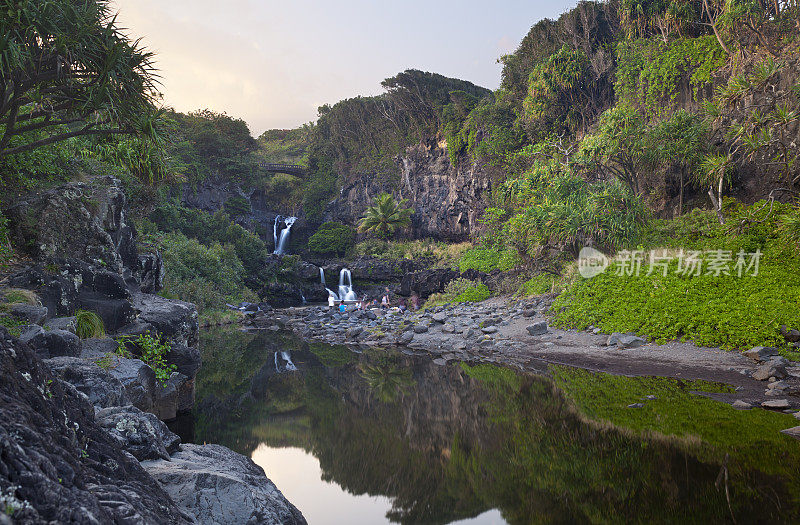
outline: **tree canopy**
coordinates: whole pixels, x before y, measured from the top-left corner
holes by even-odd
[[[134,134],[155,138],[157,131],[155,120],[160,116],[155,105],[160,96],[156,86],[157,78],[153,64],[153,54],[121,33],[107,0],[76,1],[0,0],[0,150],[0,157],[26,151],[74,137],[89,135]]]

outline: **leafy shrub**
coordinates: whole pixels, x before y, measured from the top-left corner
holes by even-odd
[[[431,295],[426,304],[426,307],[438,304],[465,302],[479,302],[487,299],[492,296],[489,289],[485,284],[467,279],[459,278],[453,280],[445,287],[445,291],[441,293]]]
[[[354,241],[355,231],[351,228],[343,224],[336,222],[326,222],[311,236],[308,242],[309,249],[313,252],[321,254],[336,254],[341,256],[352,247]]]
[[[515,250],[507,248],[502,249],[494,247],[482,246],[477,246],[466,251],[461,257],[458,264],[459,270],[463,272],[469,269],[473,269],[484,272],[489,272],[495,270],[507,271],[512,269],[521,263],[521,259]]]
[[[433,264],[440,267],[458,268],[458,263],[464,252],[472,246],[469,242],[450,244],[427,239],[408,241],[389,241],[376,238],[369,238],[355,245],[352,253],[357,256],[369,256],[385,258],[393,260],[430,258],[434,260]]]
[[[82,339],[105,337],[106,333],[102,319],[95,313],[86,310],[78,310],[75,315],[76,319],[76,335]]]
[[[533,169],[521,178],[505,182],[500,191],[516,211],[503,225],[501,236],[504,242],[514,247],[521,253],[534,258],[543,250],[555,250],[576,256],[582,247],[590,244],[603,248],[616,249],[634,240],[646,222],[648,214],[642,201],[618,181],[589,183],[577,175],[548,169]]]
[[[557,325],[581,328],[594,324],[607,332],[634,332],[652,337],[661,342],[677,339],[691,340],[702,346],[719,346],[726,349],[744,349],[759,345],[780,347],[788,355],[795,355],[778,331],[781,324],[800,329],[800,311],[796,302],[800,294],[800,274],[796,271],[800,260],[796,245],[786,245],[777,225],[791,210],[789,206],[773,203],[772,210],[763,202],[748,206],[726,200],[725,211],[729,218],[727,225],[720,225],[711,211],[697,210],[673,221],[654,221],[649,234],[651,248],[667,247],[676,255],[678,249],[702,251],[725,250],[732,254],[731,275],[708,275],[690,276],[675,273],[677,262],[672,262],[665,277],[660,270],[647,275],[646,262],[638,276],[617,275],[620,261],[613,262],[603,274],[589,279],[578,278],[553,303]],[[749,253],[762,252],[758,275],[738,275],[732,270],[740,250]]]
[[[8,219],[0,211],[0,269],[4,266],[13,253],[12,246],[11,248],[8,226]]]
[[[151,235],[148,240],[161,250],[166,271],[163,293],[165,297],[178,299],[195,303],[200,311],[216,307],[222,307],[227,303],[234,303],[243,300],[255,300],[255,294],[245,286],[244,282],[247,272],[232,245],[215,243],[207,246],[178,232]]]
[[[224,205],[226,211],[230,216],[235,218],[247,215],[252,212],[251,204],[246,198],[237,195],[227,200]]]
[[[147,332],[138,336],[124,336],[118,339],[118,354],[123,355],[131,351],[131,347],[138,351],[134,353],[141,356],[141,360],[149,366],[155,373],[157,379],[163,386],[177,367],[173,364],[167,364],[165,360],[166,355],[171,351],[171,345],[167,342],[162,340],[161,336],[157,334],[154,336]]]

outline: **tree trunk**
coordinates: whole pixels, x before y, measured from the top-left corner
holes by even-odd
[[[681,169],[680,176],[680,182],[679,197],[678,216],[682,215],[683,208],[684,192],[684,173]]]
[[[708,193],[717,215],[720,225],[725,223],[724,217],[722,213],[722,205],[721,190],[722,180],[720,180],[720,186],[719,199],[715,194],[713,186],[710,186]]]

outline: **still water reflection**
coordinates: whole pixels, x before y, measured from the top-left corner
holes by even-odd
[[[758,450],[764,457],[740,458],[698,441],[649,436],[587,422],[548,379],[490,366],[436,365],[426,357],[415,357],[388,350],[366,350],[357,354],[344,347],[304,342],[287,333],[244,333],[233,329],[205,332],[202,343],[204,363],[197,381],[197,403],[194,426],[194,441],[219,443],[252,457],[311,523],[474,523],[478,524],[592,522],[797,522],[800,473],[791,474],[800,454],[792,443],[779,450]]]

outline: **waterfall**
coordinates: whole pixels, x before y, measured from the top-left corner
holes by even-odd
[[[277,359],[278,352],[274,352],[274,357],[275,371],[278,372],[279,372],[278,364]]]
[[[357,300],[357,296],[353,289],[352,284],[351,274],[350,269],[344,268],[340,271],[339,286],[339,292],[338,296],[341,300],[348,301],[353,301]]]
[[[320,272],[321,284],[325,287],[326,287],[326,283],[324,271],[322,267],[319,268]]]
[[[273,237],[274,241],[275,251],[277,251],[278,243],[278,223],[282,216],[278,215],[277,215],[274,222],[273,229]]]
[[[277,238],[274,254],[283,255],[285,252],[286,245],[289,239],[291,229],[292,225],[296,222],[297,218],[295,217],[287,217],[283,219],[283,221],[287,227],[282,230],[281,229],[279,237],[276,232],[275,234]],[[277,228],[277,217],[276,220],[276,224],[275,228]]]
[[[294,364],[291,359],[290,355],[288,352],[284,351],[285,352],[281,352],[281,356],[286,363],[286,367],[285,365],[286,370],[295,371],[299,370],[298,369]]]

